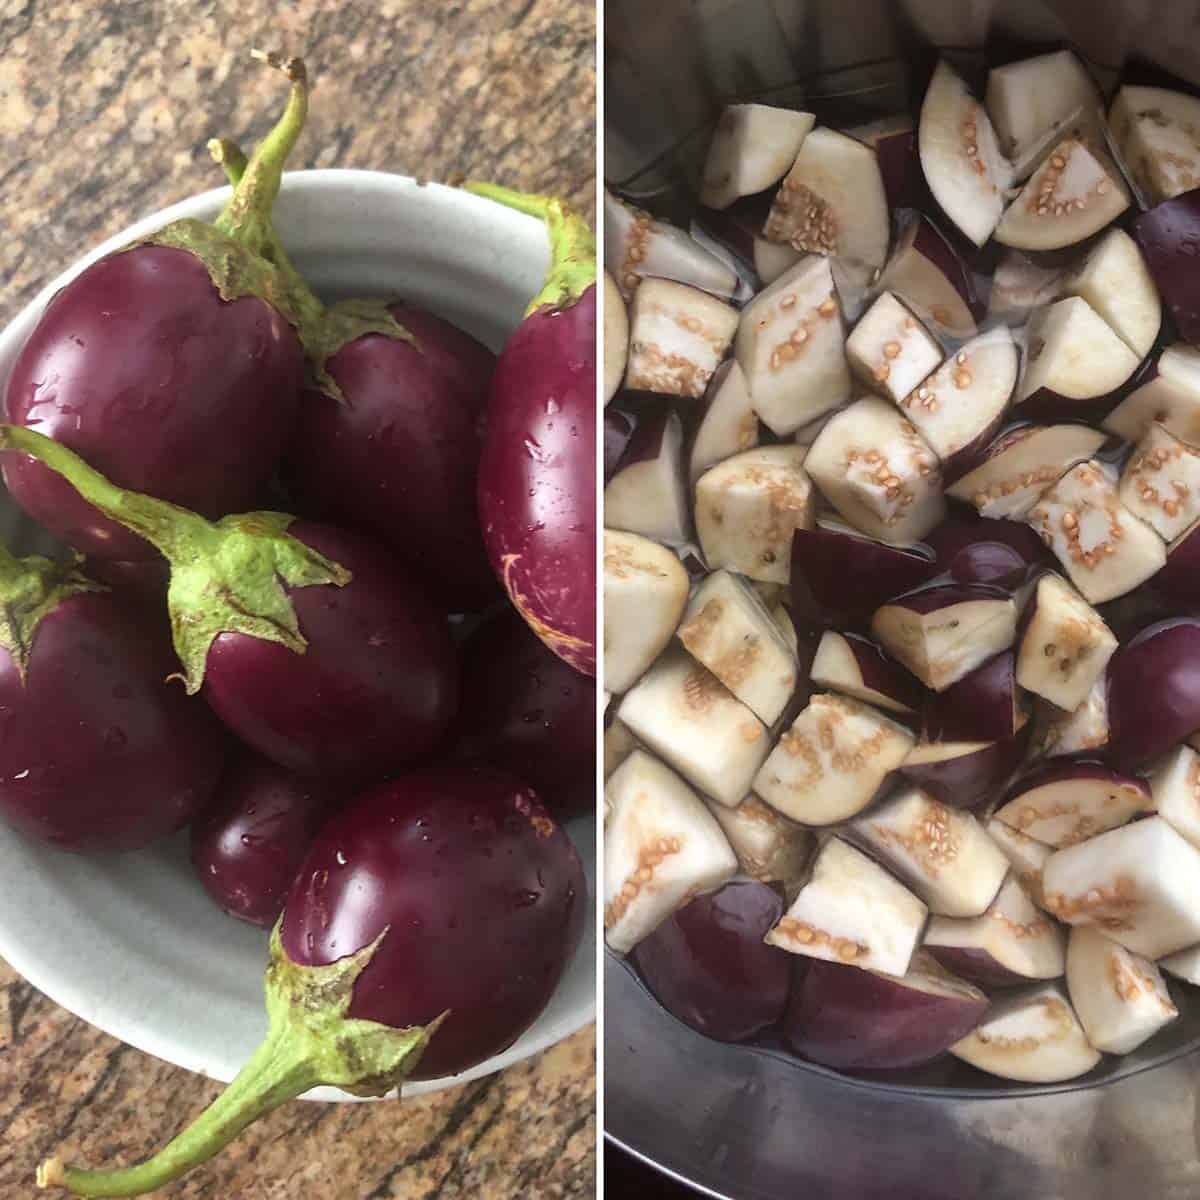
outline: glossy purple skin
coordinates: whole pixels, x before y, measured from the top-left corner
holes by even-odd
[[[971,511],[955,507],[945,520],[930,533],[924,542],[936,555],[938,573],[946,575],[952,581],[965,584],[980,583],[1010,589],[1019,587],[1030,579],[1031,569],[1049,565],[1052,561],[1046,547],[1030,526],[1010,520],[984,518]]]
[[[1180,336],[1193,345],[1200,345],[1200,282],[1197,278],[1196,260],[1200,252],[1200,189],[1194,189],[1161,203],[1140,216],[1133,222],[1132,233],[1143,253],[1150,273]]]
[[[1105,787],[1118,788],[1134,788],[1143,793],[1146,803],[1150,803],[1151,795],[1148,783],[1141,777],[1122,774],[1094,760],[1067,759],[1055,761],[1024,776],[1009,788],[1005,802],[1011,801],[1043,787],[1062,782],[1082,783],[1099,782]]]
[[[490,350],[451,323],[419,308],[396,305],[389,310],[414,338],[417,345],[375,333],[360,336],[338,350],[325,365],[345,397],[340,401],[311,389],[304,392],[287,458],[287,480],[306,512],[371,533],[425,582],[428,593],[448,611],[473,611],[497,599],[498,590],[483,547],[475,500],[479,462],[485,429],[487,393],[496,358]]]
[[[1109,758],[1122,770],[1131,771],[1162,754],[1200,728],[1200,619],[1176,618],[1151,625],[1117,650],[1108,667]]]
[[[112,588],[115,596],[135,604],[160,618],[165,628],[170,629],[167,605],[167,590],[170,578],[170,567],[164,558],[129,561],[96,559],[88,560],[85,568],[88,575]]]
[[[55,296],[19,354],[5,396],[7,419],[63,442],[119,486],[157,496],[214,518],[248,509],[280,457],[293,420],[303,375],[303,351],[294,330],[274,308],[254,296],[223,302],[201,261],[184,250],[142,245],[107,257],[90,267]],[[15,500],[33,519],[71,545],[93,557],[126,560],[152,558],[157,554],[148,543],[99,514],[62,478],[28,456],[5,455],[4,479]]]
[[[876,608],[928,580],[934,569],[933,555],[923,547],[900,548],[818,526],[812,530],[794,531],[791,568],[792,611],[799,620],[826,627],[863,627],[868,625]]]
[[[139,849],[179,829],[209,802],[222,770],[228,741],[203,704],[166,679],[178,667],[164,626],[160,630],[131,613],[110,593],[86,593],[69,597],[50,612],[37,627],[24,683],[8,651],[0,651],[0,814],[15,828],[58,849],[89,853]]]
[[[1040,388],[1014,406],[1013,411],[1021,420],[1044,424],[1079,422],[1097,426],[1119,402],[1157,376],[1156,354],[1153,349],[1125,381],[1110,391],[1086,398],[1067,397],[1047,387]]]
[[[537,1017],[551,997],[583,934],[588,888],[578,855],[564,831],[551,820],[530,789],[501,773],[483,769],[443,767],[410,772],[366,792],[326,823],[304,862],[286,902],[281,932],[282,948],[290,960],[303,965],[322,965],[358,951],[388,929],[355,987],[348,1014],[399,1028],[427,1024],[448,1009],[448,1016],[431,1041],[413,1078],[424,1079],[456,1074],[507,1048]]]
[[[617,408],[610,406],[604,412],[603,446],[604,464],[604,482],[608,482],[616,471],[638,424],[637,418],[633,414]]]
[[[784,903],[776,890],[758,882],[736,882],[692,900],[645,938],[630,957],[647,986],[670,1013],[702,1034],[720,1041],[739,1042],[754,1036],[781,1019],[787,999],[792,956],[762,940],[783,915]]]
[[[229,915],[269,929],[281,913],[286,895],[324,820],[339,795],[335,786],[326,781],[296,776],[265,760],[242,754],[226,771],[213,804],[193,823],[191,830],[191,860],[202,885],[218,906]]]
[[[986,315],[986,306],[981,301],[976,290],[973,277],[962,257],[947,237],[929,217],[922,215],[917,218],[918,224],[913,240],[913,248],[928,260],[938,269],[962,300],[976,322],[982,321]],[[896,141],[896,135],[883,141]],[[918,157],[916,167],[920,170]]]
[[[813,960],[793,988],[784,1023],[784,1039],[794,1052],[826,1066],[846,1070],[885,1070],[919,1066],[939,1056],[978,1025],[988,1005],[987,996],[938,996],[902,982],[845,964]]]
[[[854,656],[861,682],[865,686],[902,704],[915,711],[921,710],[925,690],[920,682],[869,638],[853,633],[844,633],[844,637]]]
[[[454,755],[457,760],[501,768],[531,783],[549,810],[559,819],[594,810],[596,693],[595,680],[572,669],[541,642],[514,611],[508,608],[481,624],[461,647],[461,705],[458,718],[458,742]]]
[[[991,585],[946,583],[936,582],[889,600],[888,605],[902,608],[918,614],[925,615],[965,603],[990,600],[1004,601],[1009,598],[1005,590]]]
[[[488,429],[479,475],[478,505],[484,538],[493,570],[528,624],[555,653],[583,674],[596,674],[596,498],[595,396],[596,291],[594,284],[572,305],[559,309],[540,308],[524,319],[502,351],[493,378],[488,411]]]
[[[344,587],[325,585],[287,589],[308,647],[301,655],[280,644],[235,632],[219,633],[208,651],[203,695],[218,716],[244,743],[279,765],[302,774],[337,775],[347,780],[367,781],[381,777],[433,748],[452,720],[457,704],[457,668],[452,640],[442,616],[389,551],[366,539],[332,526],[296,520],[288,532],[351,572],[353,579]]]
[[[883,182],[889,210],[893,212],[901,208],[925,208],[929,195],[919,158],[916,128],[893,133],[876,139],[874,144],[876,156]]]
[[[931,693],[925,709],[925,736],[932,741],[1006,741],[1014,736],[1018,711],[1014,653],[1006,651],[995,656],[940,693]]]
[[[658,459],[664,452],[664,444],[668,429],[679,422],[679,416],[670,408],[663,408],[642,417],[629,437],[613,474],[618,474],[628,467]]]
[[[1028,978],[1006,967],[984,948],[972,947],[927,946],[927,950],[934,959],[947,970],[981,987],[987,988],[1019,986],[1031,982]]]
[[[1200,606],[1200,521],[1187,530],[1169,546],[1165,565],[1152,577],[1151,587],[1172,603],[1188,606]]]
[[[958,809],[973,809],[993,796],[996,790],[1004,785],[1024,759],[1031,735],[1032,722],[1027,722],[1013,737],[1005,741],[985,743],[974,751],[935,763],[906,763],[896,770],[899,776],[920,787],[942,803]]]

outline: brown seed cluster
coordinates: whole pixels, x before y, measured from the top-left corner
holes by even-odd
[[[684,703],[688,709],[695,713],[704,713],[710,710],[716,701],[725,695],[725,688],[715,676],[703,667],[697,667],[685,677],[682,688]]]
[[[997,1049],[1024,1053],[1036,1050],[1046,1042],[1049,1038],[1038,1038],[1031,1035],[1019,1038],[1012,1038],[981,1028],[975,1031],[975,1035],[981,1043],[990,1045]],[[1071,1014],[1066,1005],[1059,997],[1047,996],[1039,999],[1038,1003],[1048,1021],[1057,1028],[1058,1035],[1069,1034],[1074,1026]]]
[[[917,820],[907,832],[890,829],[876,822],[873,829],[885,845],[900,847],[918,864],[928,878],[937,880],[943,867],[948,867],[958,858],[961,848],[960,841],[951,831],[949,810],[937,801],[929,800]]]
[[[1170,464],[1182,460],[1185,452],[1182,446],[1161,446],[1139,453],[1130,463],[1128,469],[1131,475],[1135,479],[1139,497],[1145,505],[1160,507],[1167,516],[1173,518],[1178,516],[1192,496],[1191,490],[1183,480],[1176,478],[1167,481],[1168,495],[1162,497],[1157,486],[1146,476],[1164,471]]]
[[[967,116],[964,120],[961,129],[963,150],[966,156],[971,162],[976,173],[982,176],[986,174],[987,168],[979,151],[978,138],[978,118],[980,111],[978,105],[972,105]]]
[[[869,954],[869,947],[852,939],[834,936],[827,932],[791,916],[784,916],[774,930],[781,936],[806,946],[825,947],[843,961],[850,962]]]
[[[639,852],[637,867],[629,874],[619,891],[605,908],[605,928],[611,928],[621,920],[643,889],[652,882],[657,868],[668,858],[680,852],[682,845],[679,836],[659,837]]]
[[[625,291],[630,294],[637,286],[640,280],[640,268],[646,256],[647,246],[652,232],[653,218],[648,212],[627,204],[625,206],[633,216],[633,220],[625,253],[618,274]]]
[[[668,394],[675,393],[691,398],[698,398],[703,395],[712,373],[684,355],[666,351],[656,345],[637,340],[630,343],[630,369],[627,384],[630,388],[660,392]]]
[[[1127,876],[1119,876],[1110,887],[1099,885],[1076,897],[1069,897],[1061,893],[1046,893],[1045,908],[1068,923],[1092,923],[1109,930],[1129,929],[1139,901],[1135,882]]]
[[[822,196],[789,174],[780,185],[764,228],[764,236],[770,241],[787,242],[800,251],[832,255],[837,254],[839,247],[839,228],[835,210]]]
[[[1003,925],[1008,932],[1017,940],[1021,940],[1043,936],[1051,927],[1048,921],[1040,916],[1027,923],[1022,923],[1015,921],[1006,914],[998,909],[993,909],[990,914],[992,919]]]

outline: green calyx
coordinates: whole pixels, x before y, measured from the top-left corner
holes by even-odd
[[[545,221],[551,245],[551,264],[542,289],[531,301],[525,312],[526,317],[541,308],[559,309],[572,306],[597,279],[595,238],[586,220],[563,201],[554,197],[517,191],[486,182],[468,181],[460,185],[466,190]]]
[[[18,559],[0,545],[0,646],[7,650],[24,682],[35,636],[41,621],[61,603],[72,596],[89,592],[106,592],[108,588],[88,578],[80,569],[81,558],[62,564],[39,555]]]
[[[345,400],[342,390],[327,370],[327,361],[349,342],[367,334],[376,334],[407,342],[420,351],[416,338],[391,314],[386,301],[353,299],[342,301],[326,308],[296,269],[268,218],[263,253],[277,273],[289,310],[294,313],[317,389],[341,402]],[[211,156],[224,170],[235,192],[241,187],[249,164],[244,153],[236,143],[228,139],[214,138],[207,143]]]
[[[202,687],[208,650],[218,633],[235,632],[282,644],[294,653],[304,654],[307,646],[285,586],[347,585],[352,574],[286,532],[294,517],[273,511],[231,515],[214,522],[171,503],[116,487],[65,446],[21,426],[0,425],[0,448],[28,453],[66,479],[84,499],[115,521],[146,539],[164,555],[171,567],[168,602],[173,638],[187,692],[192,695]]]
[[[297,309],[290,287],[267,253],[272,237],[271,212],[279,191],[284,164],[302,131],[308,109],[308,85],[304,62],[254,50],[252,56],[283,72],[292,85],[283,116],[244,164],[231,199],[213,223],[187,219],[174,222],[134,245],[161,245],[188,251],[204,262],[223,301],[255,296],[269,303],[287,318],[302,337],[304,332],[304,313]]]
[[[222,1094],[187,1128],[147,1161],[128,1168],[104,1171],[67,1166],[57,1156],[42,1162],[36,1173],[40,1188],[60,1187],[82,1197],[130,1197],[161,1188],[219,1152],[255,1119],[315,1086],[331,1085],[361,1096],[381,1096],[401,1085],[414,1068],[445,1015],[424,1026],[401,1029],[347,1016],[355,982],[371,960],[387,931],[355,954],[325,966],[301,966],[291,961],[282,949],[278,922],[272,932],[265,984],[268,1032],[263,1043]]]

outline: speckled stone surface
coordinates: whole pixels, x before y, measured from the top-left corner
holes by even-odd
[[[354,166],[443,179],[460,170],[525,189],[554,190],[592,211],[594,200],[594,6],[579,0],[304,0],[213,4],[178,0],[0,0],[0,197],[6,232],[0,243],[0,321],[6,321],[50,278],[90,247],[144,214],[222,182],[205,151],[206,138],[218,133],[249,144],[267,128],[280,98],[279,82],[245,55],[251,45],[305,54],[315,85],[312,117],[292,166]],[[595,1183],[594,1034],[589,1028],[535,1059],[473,1084],[398,1104],[336,1105],[292,1104],[262,1120],[218,1159],[166,1193],[178,1200],[363,1200],[389,1197],[548,1200],[593,1196]],[[89,1164],[128,1162],[151,1152],[217,1093],[217,1085],[125,1047],[53,1005],[0,962],[0,1200],[31,1196],[35,1162],[56,1147]]]

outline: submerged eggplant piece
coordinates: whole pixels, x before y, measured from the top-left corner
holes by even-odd
[[[1127,594],[1155,574],[1165,564],[1166,554],[1162,541],[1150,527],[1131,513],[1121,502],[1113,478],[1102,464],[1092,459],[1071,469],[1052,487],[1045,491],[1027,515],[1028,523],[1038,532],[1065,568],[1072,582],[1090,603],[1097,604]]]
[[[1154,364],[1155,375],[1128,395],[1102,422],[1103,429],[1131,443],[1139,443],[1155,422],[1159,423],[1170,433],[1192,446],[1200,445],[1200,351],[1181,343],[1165,347]]]
[[[809,451],[787,443],[761,447],[735,455],[707,471],[696,483],[695,522],[700,543],[710,568],[727,567],[759,581],[784,584],[790,579],[790,551],[795,530],[812,528],[814,516],[813,491],[806,468]]]
[[[949,917],[974,917],[984,912],[994,900],[1009,869],[1008,859],[989,837],[974,816],[942,804],[918,788],[909,787],[850,823],[846,835],[866,848],[927,904],[931,913]]]
[[[819,126],[807,135],[793,164],[780,185],[763,231],[768,240],[788,243],[798,250],[830,256],[869,268],[882,268],[888,253],[889,223],[886,196],[874,150],[847,135]]]
[[[872,1070],[914,1067],[933,1060],[972,1030],[984,1016],[989,1000],[978,988],[950,974],[928,955],[918,950],[905,974],[898,977],[839,963],[815,961],[797,976],[784,1020],[783,1037],[793,1051],[816,1062],[842,1070]]]
[[[611,692],[621,693],[628,690],[666,647],[675,631],[687,601],[689,586],[687,572],[672,552],[645,537],[605,529],[603,549],[605,683]]]
[[[818,853],[811,873],[788,910],[764,940],[794,954],[881,971],[898,977],[907,971],[927,916],[926,906],[875,862],[836,836],[827,841]]]
[[[743,872],[761,883],[778,882],[789,886],[802,878],[812,853],[814,838],[810,830],[786,818],[751,793],[736,808],[709,801],[710,809],[727,836]]]
[[[643,751],[635,750],[608,780],[605,795],[610,808],[604,839],[605,934],[608,945],[620,954],[629,952],[692,896],[715,889],[734,875],[738,863],[721,829],[699,798],[673,771]]]
[[[937,65],[925,95],[920,114],[918,141],[921,165],[930,190],[943,211],[973,243],[981,247],[999,223],[1003,207],[1003,194],[1012,179],[1012,165],[999,150],[996,135],[987,113],[944,59]]]
[[[827,826],[854,816],[869,804],[891,771],[903,762],[914,742],[910,731],[862,703],[826,693],[814,694],[764,762],[754,781],[754,790],[762,799],[790,818],[810,826]]]
[[[938,457],[944,462],[974,446],[981,446],[998,429],[1016,386],[1019,366],[1019,352],[1008,328],[1000,327],[982,334],[968,342],[898,402],[905,414]]]
[[[992,816],[985,827],[987,833],[1009,862],[1013,875],[1033,902],[1041,907],[1043,897],[1042,878],[1045,865],[1053,852],[1052,848]]]
[[[625,695],[616,713],[637,738],[683,775],[689,782],[714,799],[731,806],[738,804],[751,789],[751,781],[768,752],[768,732],[751,710],[739,701],[714,675],[678,647],[667,650],[639,682]]]
[[[1066,979],[1071,1000],[1089,1042],[1098,1050],[1113,1054],[1130,1053],[1178,1016],[1161,974],[1153,962],[1122,947],[1091,927],[1079,926],[1071,930],[1067,955]]]
[[[752,300],[741,315],[735,346],[736,357],[742,367],[755,411],[774,433],[782,437],[844,403],[851,396],[852,384],[846,358],[842,315],[829,259],[812,254],[791,267]]]
[[[982,1071],[1010,1080],[1035,1083],[1061,1082],[1084,1075],[1099,1063],[1101,1055],[1089,1042],[1075,1014],[1059,986],[1050,984],[996,1002],[978,1028],[950,1048],[950,1053]]]
[[[687,651],[710,671],[769,728],[778,719],[797,685],[797,659],[759,595],[741,578],[721,569],[707,576],[693,593],[677,635]]]
[[[846,342],[846,356],[854,373],[871,388],[897,403],[938,366],[942,359],[941,347],[913,314],[888,291],[877,297],[855,326]]]
[[[1200,942],[1200,853],[1162,818],[1155,816],[1115,829],[1055,853],[1046,865],[1043,876],[1046,909],[1070,925],[1095,925],[1119,944],[1154,960]]]
[[[1053,250],[1076,244],[1105,228],[1129,206],[1129,200],[1114,176],[1116,168],[1101,162],[1082,141],[1068,138],[1058,143],[1005,211],[993,234],[997,242],[1015,248],[1039,251]]]
[[[888,652],[934,691],[943,691],[987,660],[1014,644],[1018,609],[1011,595],[999,589],[981,585],[933,585],[897,598],[877,609],[871,624],[873,634]]]
[[[619,388],[624,377],[628,355],[629,337],[629,321],[625,301],[611,275],[605,271],[604,276],[603,310],[604,350],[603,370],[605,405],[611,400]]]
[[[637,534],[671,545],[679,545],[689,541],[690,527],[683,459],[683,433],[681,420],[675,412],[666,409],[639,422],[604,493],[604,517],[608,527]]]
[[[1108,698],[1112,758],[1123,770],[1134,770],[1155,759],[1200,729],[1200,619],[1178,618],[1155,623],[1140,632],[1118,650],[1110,665]]]
[[[989,908],[979,917],[963,919],[934,917],[925,933],[923,945],[942,965],[969,980],[985,987],[1010,986],[1033,980],[1057,979],[1064,974],[1066,940],[1062,929],[1036,907],[1022,885],[1011,877],[1003,883]]]
[[[1045,698],[1066,712],[1072,712],[1084,702],[1097,680],[1101,678],[1117,646],[1117,639],[1098,613],[1058,576],[1047,573],[1039,579],[1022,639],[1017,665],[1017,681],[1021,687]]]
[[[1132,376],[1140,360],[1083,298],[1072,296],[1058,301],[1035,313],[1027,329],[1027,355],[1017,397],[1018,405],[1041,399],[1046,395],[1071,403],[1102,397],[1116,390]]]
[[[1029,724],[1027,719],[1014,736],[1004,741],[984,742],[922,742],[915,745],[897,771],[901,777],[928,792],[943,803],[956,808],[971,809],[984,802],[1011,777],[1023,760],[1029,739]]]
[[[943,518],[945,511],[940,470],[936,456],[910,423],[896,409],[881,399],[870,397],[858,401],[829,420],[810,449],[805,464],[809,475],[825,497],[854,528],[888,543],[909,544],[929,533]]]
[[[993,271],[988,303],[988,317],[1011,326],[1024,325],[1032,312],[1061,298],[1067,277],[1066,269],[1058,266],[1047,266],[1014,249],[1009,249],[1002,254]]]
[[[1158,204],[1197,187],[1200,178],[1200,100],[1180,92],[1159,88],[1126,85],[1118,91],[1109,113],[1109,125],[1114,141],[1134,180],[1152,204]]]
[[[1137,356],[1144,358],[1150,352],[1158,336],[1162,318],[1162,307],[1154,280],[1136,243],[1124,229],[1115,228],[1104,235],[1087,254],[1082,264],[1064,279],[1064,292],[1083,298],[1112,328]]]
[[[689,901],[636,946],[632,957],[640,975],[661,1004],[678,1019],[708,1037],[727,1042],[744,1041],[774,1024],[782,1015],[787,999],[793,960],[785,953],[762,940],[782,915],[783,903],[777,891],[762,884],[736,881]]]
[[[605,229],[605,265],[626,301],[633,297],[643,279],[649,277],[675,281],[724,298],[733,297],[738,285],[736,273],[725,263],[698,244],[686,231],[657,220],[650,214],[606,191],[604,207]]]
[[[1002,434],[986,451],[982,463],[947,487],[947,495],[971,503],[983,517],[1022,519],[1046,490],[1075,465],[1088,459],[1100,449],[1106,439],[1103,433],[1081,424],[1058,424],[1049,426],[1023,425]]]
[[[760,104],[741,104],[726,106],[716,125],[705,162],[700,191],[700,203],[717,210],[726,209],[738,199],[764,191],[783,178],[792,165],[815,121],[813,114]]]
[[[866,637],[827,630],[821,636],[809,673],[811,683],[892,712],[907,714],[917,711],[921,704],[920,690],[913,678]]]
[[[625,383],[629,389],[694,399],[702,396],[712,376],[732,342],[740,318],[736,309],[700,289],[662,278],[648,278],[639,285],[633,299],[630,316],[630,341]]]
[[[738,453],[752,449],[759,441],[759,420],[753,409],[743,370],[736,359],[728,359],[717,368],[703,399],[702,409],[691,438],[688,454],[688,481],[693,487],[701,475],[711,467]]]
[[[1120,480],[1119,495],[1122,502],[1133,514],[1151,525],[1164,540],[1169,542],[1181,535],[1200,517],[1200,452],[1178,439],[1156,422],[1150,428],[1127,462]]]
[[[997,819],[1050,846],[1058,848],[1075,845],[1125,824],[1139,815],[1155,809],[1150,789],[1141,777],[1122,775],[1096,762],[1072,762],[1045,767],[1017,782],[1006,802],[995,814]]]

